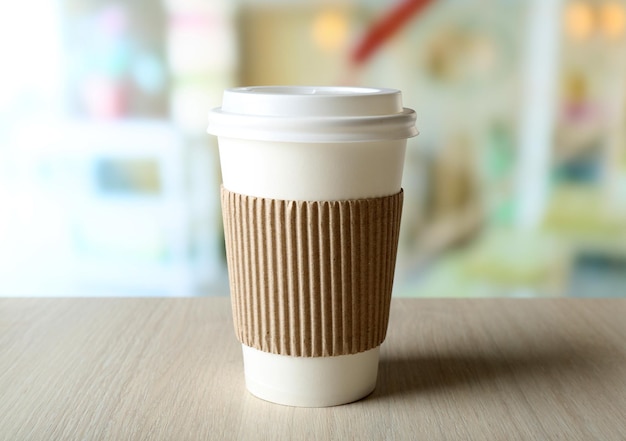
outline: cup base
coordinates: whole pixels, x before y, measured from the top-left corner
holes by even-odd
[[[376,386],[379,358],[379,347],[361,353],[329,357],[295,357],[263,352],[242,344],[246,386],[249,392],[261,399],[278,404],[299,407],[326,407],[346,404],[363,398],[371,393]]]

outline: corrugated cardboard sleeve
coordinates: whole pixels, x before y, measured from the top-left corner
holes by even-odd
[[[294,201],[252,197],[228,191],[222,187],[222,203],[228,267],[236,335],[241,342],[262,351],[284,355],[314,357],[352,354],[375,348],[383,342],[387,329],[403,198],[403,191],[387,197],[341,201]]]

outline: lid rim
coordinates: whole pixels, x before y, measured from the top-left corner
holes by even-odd
[[[233,138],[293,142],[358,142],[372,140],[387,140],[409,138],[418,135],[415,125],[416,117],[414,110],[402,106],[401,92],[397,89],[364,87],[324,86],[253,86],[225,89],[222,106],[210,110],[208,132],[214,135]]]
[[[210,112],[207,132],[216,136],[243,139],[253,139],[266,141],[289,142],[356,142],[407,139],[418,135],[418,131],[415,125],[416,115],[412,109],[404,108],[402,113],[388,115],[366,116],[328,117],[293,117],[265,116],[225,113],[219,107]]]

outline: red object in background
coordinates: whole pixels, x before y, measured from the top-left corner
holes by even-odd
[[[394,7],[370,28],[360,43],[351,55],[351,65],[358,66],[366,62],[377,49],[407,23],[415,15],[423,11],[425,7],[433,0],[404,0]]]

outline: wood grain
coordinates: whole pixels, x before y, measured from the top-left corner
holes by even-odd
[[[0,440],[257,440],[336,439],[399,440],[414,439],[525,440],[529,439],[626,440],[626,299],[517,299],[443,300],[393,299],[388,337],[382,347],[378,385],[373,395],[350,405],[321,409],[290,408],[261,401],[244,391],[240,346],[234,336],[229,298],[178,299],[0,299]]]

